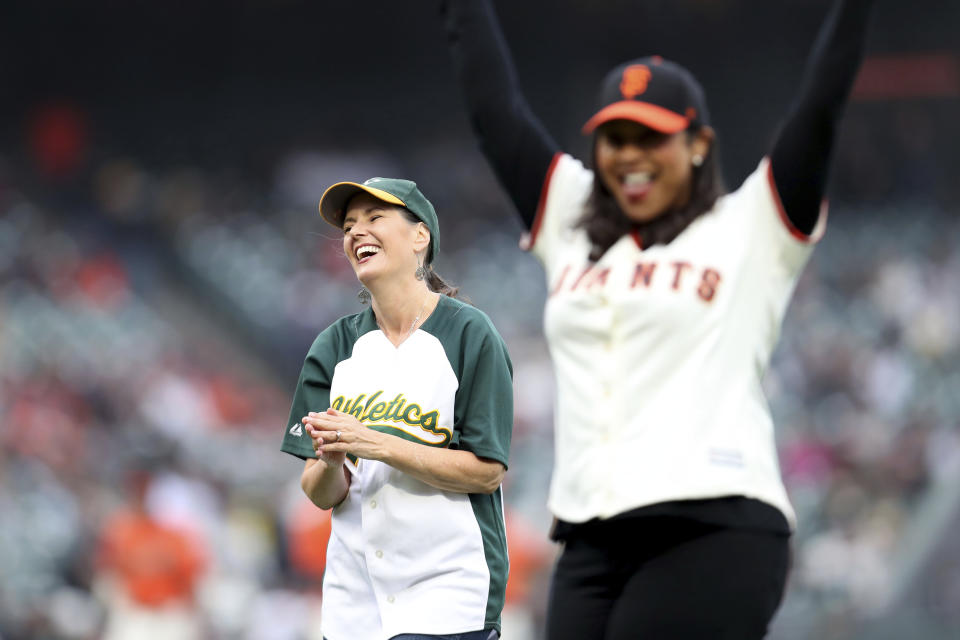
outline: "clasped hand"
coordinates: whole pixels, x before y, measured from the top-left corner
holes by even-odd
[[[301,419],[313,441],[313,447],[319,457],[329,463],[342,463],[345,455],[349,453],[360,458],[378,459],[382,450],[382,434],[365,426],[354,416],[331,408],[322,413],[312,412]]]

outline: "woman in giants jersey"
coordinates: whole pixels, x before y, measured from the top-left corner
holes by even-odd
[[[443,282],[429,266],[439,250],[439,229],[435,210],[412,181],[374,178],[362,183],[338,183],[327,189],[319,205],[324,220],[343,230],[343,249],[371,301],[368,310],[342,318],[319,334],[305,359],[281,449],[305,460],[301,481],[304,492],[319,508],[334,510],[323,586],[322,625],[326,640],[456,638],[483,640],[498,637],[508,568],[501,488],[512,432],[512,366],[503,341],[484,313],[451,297],[457,292]]]
[[[593,136],[592,171],[561,151],[532,114],[521,93],[490,0],[444,0],[442,7],[450,46],[482,148],[529,230],[525,243],[544,266],[549,285],[544,327],[557,374],[556,455],[548,503],[557,520],[553,536],[565,544],[552,581],[547,630],[548,639],[762,638],[783,595],[795,518],[780,477],[771,419],[761,385],[789,297],[824,223],[822,203],[834,131],[860,61],[871,0],[835,0],[813,49],[799,93],[767,156],[739,188],[725,195],[716,153],[716,139],[700,84],[685,68],[655,56],[630,61],[613,69],[602,83],[599,108],[583,129]]]

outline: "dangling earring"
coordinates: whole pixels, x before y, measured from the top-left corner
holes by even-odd
[[[695,154],[692,158],[692,163],[694,167],[699,167],[703,164],[704,160],[703,155],[699,154]]]
[[[415,278],[419,281],[423,281],[427,275],[427,271],[424,266],[422,262],[418,262],[418,266],[415,272]]]
[[[368,289],[363,285],[357,295],[358,298],[361,304],[368,304],[370,301],[372,296]]]

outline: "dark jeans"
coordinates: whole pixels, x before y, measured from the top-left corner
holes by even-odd
[[[648,517],[602,523],[577,530],[567,540],[552,580],[546,635],[551,640],[635,640],[641,638],[725,639],[748,640],[763,638],[784,592],[789,562],[789,537],[774,533],[722,527],[671,517]]]

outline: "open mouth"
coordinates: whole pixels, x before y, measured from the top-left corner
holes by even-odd
[[[651,172],[645,171],[638,171],[625,174],[621,178],[621,183],[623,190],[625,196],[631,199],[639,199],[645,197],[652,186],[654,176]]]
[[[371,257],[381,252],[381,248],[377,246],[368,244],[366,245],[362,245],[355,250],[355,254],[359,264],[362,263]]]

